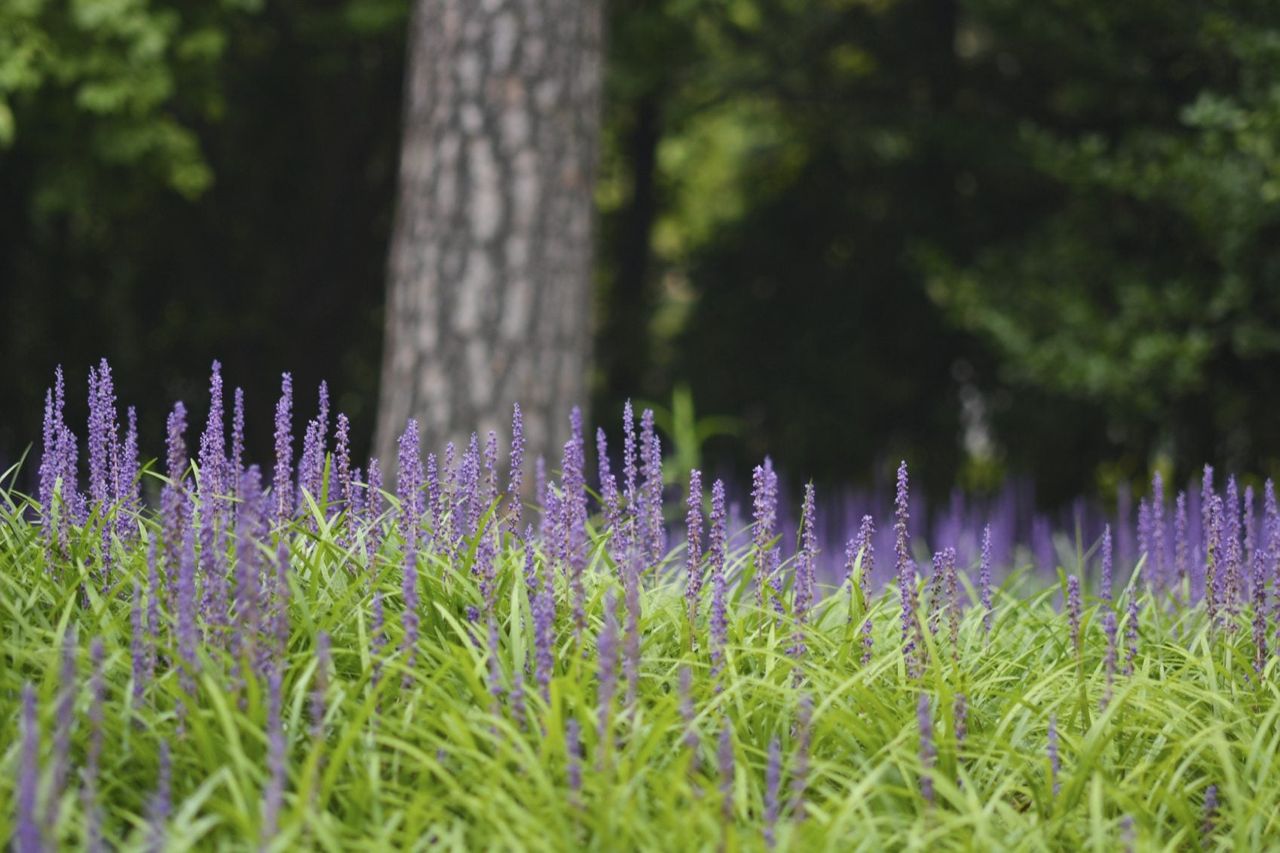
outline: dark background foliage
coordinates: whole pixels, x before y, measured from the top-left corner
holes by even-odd
[[[1280,137],[1280,6],[1247,0],[1197,5],[1099,0],[615,0],[611,7],[599,221],[595,412],[609,420],[626,395],[669,406],[674,389],[687,385],[700,414],[731,416],[738,429],[707,444],[714,461],[743,465],[769,451],[784,470],[830,483],[869,482],[904,455],[935,492],[957,481],[979,490],[1012,473],[1031,475],[1048,503],[1142,479],[1155,464],[1183,478],[1205,461],[1272,474],[1280,465]],[[123,398],[141,406],[145,445],[157,448],[164,409],[178,396],[196,403],[211,358],[249,395],[251,440],[265,453],[278,371],[293,369],[307,409],[325,377],[363,440],[372,430],[380,352],[384,270],[396,168],[407,2],[400,0],[153,1],[100,21],[64,3],[24,2],[0,7],[0,260],[0,456],[15,457],[39,432],[40,399],[59,361],[77,389],[91,360],[111,357]]]

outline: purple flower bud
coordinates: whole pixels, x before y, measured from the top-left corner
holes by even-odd
[[[268,672],[268,714],[267,727],[268,749],[268,781],[263,796],[263,822],[260,843],[264,848],[277,833],[279,813],[283,800],[286,772],[286,745],[282,722],[282,662],[277,660],[272,662]]]
[[[565,727],[566,757],[566,774],[570,792],[570,804],[576,808],[581,808],[582,775],[580,727],[576,718],[570,717],[567,721]]]
[[[919,734],[919,753],[921,765],[920,787],[922,796],[928,805],[932,805],[934,801],[934,792],[932,770],[936,754],[934,742],[929,697],[926,692],[920,691],[917,703],[917,719]]]
[[[1189,558],[1188,527],[1188,515],[1186,495],[1185,491],[1179,491],[1176,500],[1174,523],[1174,555],[1173,576],[1172,580],[1175,586],[1180,587],[1188,576]]]
[[[624,494],[627,506],[627,512],[634,518],[637,511],[637,495],[636,491],[638,471],[636,464],[637,453],[634,414],[631,401],[627,400],[624,405],[623,419],[624,433],[624,455],[623,459],[624,489]]]
[[[158,765],[156,786],[148,804],[148,850],[158,853],[166,849],[167,843],[166,825],[171,811],[171,767],[170,748],[167,740],[161,740],[159,746]]]
[[[1077,657],[1080,658],[1082,654],[1082,641],[1080,628],[1082,604],[1079,578],[1072,574],[1067,580],[1067,607],[1072,647]]]
[[[983,621],[984,633],[989,635],[991,630],[993,614],[992,583],[992,548],[991,527],[989,523],[984,527],[981,550],[979,579],[980,595],[980,601],[983,608]],[[1109,531],[1106,535],[1109,543]]]
[[[643,555],[647,565],[655,565],[662,555],[665,547],[665,533],[663,521],[663,481],[662,477],[660,439],[654,427],[654,413],[647,408],[641,416],[641,466],[644,479],[640,507],[640,523],[644,545]]]
[[[455,506],[455,523],[454,527],[455,541],[459,543],[465,536],[476,535],[479,517],[480,485],[480,454],[477,435],[473,432],[470,437],[469,443],[460,463],[458,500]]]
[[[230,464],[230,485],[237,488],[243,469],[243,461],[245,441],[245,428],[244,395],[242,388],[236,387],[234,393],[231,451]]]
[[[1225,542],[1224,552],[1226,576],[1225,581],[1225,604],[1230,618],[1228,623],[1233,631],[1235,626],[1235,618],[1238,614],[1242,591],[1242,579],[1240,531],[1240,502],[1236,479],[1233,474],[1228,480],[1224,509],[1225,513],[1223,535]]]
[[[1257,547],[1258,539],[1258,533],[1255,518],[1255,498],[1252,486],[1246,486],[1243,498],[1243,562],[1246,567],[1252,566],[1254,553]]]
[[[484,481],[482,508],[482,513],[496,508],[498,493],[497,468],[498,446],[497,432],[490,430],[487,434],[483,457]]]
[[[1111,529],[1108,524],[1104,529],[1101,547],[1101,560],[1100,593],[1104,601],[1111,602],[1113,597],[1113,555]]]
[[[1211,844],[1211,837],[1214,833],[1219,809],[1217,784],[1210,784],[1206,790],[1204,800],[1202,830],[1202,846],[1210,849],[1217,845]]]
[[[1265,666],[1267,654],[1266,630],[1267,622],[1266,565],[1264,552],[1260,549],[1254,551],[1252,579],[1253,609],[1253,639],[1255,648],[1254,663],[1255,672],[1261,674]]]
[[[1166,548],[1165,537],[1165,518],[1163,478],[1157,470],[1153,476],[1151,497],[1150,501],[1152,582],[1158,589],[1167,586],[1168,580],[1166,576],[1165,557]]]
[[[901,605],[901,620],[903,652],[908,671],[912,678],[918,677],[919,667],[917,660],[916,640],[913,635],[920,630],[916,617],[915,568],[910,556],[908,532],[909,508],[908,476],[906,462],[902,460],[897,473],[895,508],[895,549],[896,567]]]
[[[260,473],[256,465],[248,468],[242,477],[239,491],[241,498],[236,508],[236,558],[235,619],[230,638],[233,657],[237,660],[256,660],[257,638],[262,631],[260,608],[262,597],[260,579],[262,568],[259,547],[266,538],[266,520],[263,516],[263,500]]]
[[[104,510],[110,498],[110,460],[115,456],[118,442],[118,430],[116,420],[116,399],[114,393],[110,368],[106,360],[102,358],[97,373],[91,368],[89,372],[89,415],[87,445],[90,476],[90,497],[100,511]]]
[[[764,816],[765,820],[764,839],[767,849],[773,849],[776,844],[776,825],[779,815],[779,799],[781,776],[781,753],[779,740],[776,735],[770,741],[766,771],[766,778],[764,798]]]
[[[604,757],[611,747],[610,722],[612,702],[617,690],[619,629],[616,614],[616,597],[612,588],[606,592],[604,604],[604,622],[597,641],[598,678],[597,740],[599,745],[597,767],[603,767]]]
[[[696,712],[692,691],[692,671],[686,663],[681,666],[679,677],[679,709],[684,728],[683,745],[689,750],[691,759],[690,772],[696,772],[698,757],[699,735],[695,726]]]
[[[724,666],[728,634],[726,562],[727,535],[726,526],[725,492],[723,480],[713,482],[708,561],[712,582],[712,598],[710,618],[710,644],[711,676],[717,683],[717,692],[720,688],[718,680]]]
[[[582,633],[586,626],[584,577],[589,557],[589,543],[586,530],[587,510],[584,474],[585,456],[582,441],[580,412],[575,408],[571,420],[573,424],[573,437],[564,445],[562,459],[563,491],[560,503],[561,533],[564,537],[564,549],[571,587],[575,639],[581,642]]]
[[[315,651],[317,664],[311,699],[311,732],[313,739],[320,741],[324,739],[324,727],[327,697],[331,665],[330,636],[326,631],[319,631],[316,636]]]
[[[803,820],[805,815],[804,802],[808,779],[809,756],[812,732],[812,716],[813,708],[811,694],[805,693],[800,698],[797,709],[794,734],[795,741],[791,787],[791,812],[796,820]]]
[[[275,410],[275,427],[274,436],[276,460],[273,481],[273,487],[276,499],[276,518],[279,523],[284,523],[291,517],[294,511],[292,478],[292,397],[293,391],[291,373],[282,373],[281,395]]]
[[[600,490],[600,503],[605,516],[607,529],[611,537],[611,544],[621,535],[621,507],[616,480],[610,469],[606,434],[602,428],[598,428],[596,433],[598,467]],[[615,560],[618,551],[614,548]]]
[[[53,738],[52,771],[51,789],[46,802],[45,826],[48,833],[54,835],[59,816],[58,812],[70,771],[71,736],[74,723],[74,709],[77,683],[76,672],[76,657],[78,648],[74,626],[69,626],[63,644],[63,652],[59,677],[59,689],[55,713],[55,726]]]
[[[38,853],[45,849],[43,836],[38,814],[39,762],[40,735],[35,691],[30,683],[25,682],[22,691],[22,719],[21,760],[16,794],[17,810],[17,825],[13,840],[15,853]]]
[[[167,419],[167,482],[161,493],[161,510],[166,564],[168,568],[168,580],[171,594],[175,587],[184,527],[188,516],[187,497],[183,479],[187,464],[186,448],[184,438],[186,427],[186,413],[182,402],[177,402]]]
[[[381,549],[383,528],[381,522],[383,507],[382,478],[379,460],[375,456],[368,461],[365,515],[363,523],[366,543],[366,553],[370,571],[373,571],[376,558]]]
[[[1131,590],[1128,600],[1126,623],[1126,655],[1125,676],[1133,675],[1139,637],[1138,627],[1139,611],[1139,605],[1136,590]]]
[[[227,462],[224,429],[223,386],[220,363],[215,360],[212,365],[210,384],[210,406],[205,430],[200,439],[198,458],[200,481],[202,495],[220,496],[226,494],[228,488],[225,479]]]
[[[424,478],[422,464],[418,422],[412,418],[407,421],[406,427],[398,442],[398,473],[396,487],[400,506],[397,519],[400,535],[407,549],[416,546],[423,512],[423,488]]]
[[[1222,569],[1223,559],[1223,507],[1221,499],[1216,494],[1209,494],[1208,521],[1206,528],[1205,601],[1210,624],[1216,626],[1219,622],[1219,609],[1222,604],[1225,587],[1225,573]]]
[[[771,591],[773,607],[776,613],[782,613],[781,590],[781,578],[777,577],[777,554],[774,544],[777,513],[777,485],[771,462],[767,457],[762,464],[753,470],[753,558],[757,581],[757,603],[764,607],[764,591],[767,587]]]
[[[507,528],[513,535],[519,530],[522,519],[523,503],[523,472],[525,443],[523,418],[520,406],[517,402],[513,405],[512,426],[512,434],[510,452],[510,468],[508,488],[509,510]]]
[[[543,516],[546,517],[547,497],[547,486],[546,463],[545,458],[540,454],[535,460],[535,500],[538,507]]]
[[[690,473],[686,521],[686,540],[687,544],[685,597],[687,614],[691,632],[696,624],[701,590],[703,579],[701,562],[702,556],[702,487],[701,472],[694,468]]]
[[[1109,609],[1105,612],[1103,627],[1107,642],[1104,666],[1106,673],[1106,684],[1100,706],[1100,710],[1105,711],[1111,700],[1118,660],[1117,653],[1117,636],[1118,632],[1116,615],[1114,611]]]
[[[105,687],[105,677],[103,669],[104,649],[101,637],[95,637],[90,646],[91,674],[89,685],[90,700],[87,717],[89,725],[88,740],[84,765],[81,770],[82,784],[81,797],[85,823],[85,849],[94,853],[104,849],[101,830],[102,820],[101,810],[97,795],[97,785],[102,744],[103,702]]]
[[[722,800],[722,820],[728,824],[733,818],[733,801],[735,766],[735,755],[733,745],[733,727],[731,722],[727,717],[722,719],[722,724],[719,736],[717,754],[720,783],[720,792]]]
[[[816,537],[814,533],[815,496],[813,483],[808,483],[805,489],[801,520],[801,546],[796,558],[793,616],[796,625],[789,654],[797,660],[802,659],[806,651],[804,629],[815,594],[815,564],[817,556]]]
[[[1056,799],[1060,791],[1059,773],[1060,767],[1059,742],[1057,728],[1056,714],[1051,713],[1049,717],[1046,744],[1046,750],[1050,768],[1050,780],[1052,792]]]
[[[331,506],[339,502],[349,508],[352,502],[353,492],[350,446],[350,423],[345,413],[339,413],[336,420],[335,435],[334,465],[335,485],[329,490],[331,497],[330,502]]]

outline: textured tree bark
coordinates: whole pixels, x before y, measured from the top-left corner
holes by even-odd
[[[523,409],[529,460],[541,452],[553,463],[567,431],[569,407],[585,403],[590,336],[592,189],[597,156],[603,44],[601,0],[416,0],[411,21],[397,209],[390,253],[384,351],[375,449],[386,463],[394,458],[395,441],[409,416],[419,419],[428,446],[464,442],[471,431],[508,433],[513,402]]]

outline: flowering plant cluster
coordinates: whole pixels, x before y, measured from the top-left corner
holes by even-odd
[[[89,423],[83,444],[66,420],[62,371],[47,394],[36,495],[0,491],[0,607],[5,615],[0,713],[12,732],[0,781],[0,834],[16,849],[398,847],[809,849],[816,845],[886,849],[941,841],[949,845],[1111,849],[1145,843],[1259,846],[1280,843],[1278,763],[1259,760],[1279,736],[1274,655],[1280,605],[1280,512],[1269,480],[1256,513],[1254,487],[1229,477],[1221,493],[1208,467],[1196,492],[1167,497],[1159,474],[1139,505],[1137,529],[1109,526],[1047,585],[1024,569],[1034,549],[1014,549],[997,565],[991,524],[967,533],[977,552],[913,536],[908,465],[899,466],[891,524],[858,516],[832,569],[821,553],[829,535],[810,484],[788,549],[779,479],[768,459],[754,470],[745,524],[724,480],[667,483],[653,412],[624,409],[619,467],[600,429],[590,472],[582,418],[575,409],[559,462],[535,459],[527,486],[520,409],[514,409],[506,452],[496,433],[428,451],[413,420],[403,430],[394,469],[352,459],[349,418],[332,414],[324,384],[295,462],[294,386],[286,373],[274,417],[275,458],[269,472],[246,459],[244,395],[234,390],[229,420],[221,371],[214,363],[203,433],[192,441],[182,402],[169,413],[164,458],[143,464],[134,409],[121,417],[106,361],[89,373]],[[1133,566],[1112,553],[1115,531],[1138,542]],[[876,580],[877,555],[891,555],[894,583]],[[877,528],[892,532],[892,548],[876,547]]]

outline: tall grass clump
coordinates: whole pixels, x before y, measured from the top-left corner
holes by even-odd
[[[791,531],[772,464],[756,468],[745,523],[723,480],[667,483],[652,413],[625,410],[620,466],[599,430],[592,483],[579,413],[558,461],[535,460],[527,482],[518,408],[505,453],[494,433],[424,454],[416,423],[407,424],[394,471],[350,458],[350,421],[331,417],[326,388],[295,449],[295,390],[286,374],[273,423],[276,458],[261,467],[244,458],[244,397],[235,390],[228,442],[222,377],[215,363],[201,436],[189,435],[189,411],[179,402],[168,416],[165,455],[144,462],[133,409],[121,418],[105,361],[89,374],[89,423],[83,442],[66,422],[62,372],[48,393],[34,495],[18,491],[18,468],[5,473],[0,491],[0,717],[8,731],[0,776],[0,838],[19,852],[53,849],[779,849],[1261,849],[1280,845],[1280,731],[1276,665],[1280,517],[1270,481],[1255,516],[1253,484],[1216,487],[1213,472],[1170,503],[1159,480],[1140,504],[1136,529],[1118,517],[1091,548],[1079,536],[1050,575],[1029,568],[1036,547],[993,557],[993,520],[962,531],[980,550],[913,535],[908,466],[899,468],[890,547],[879,548],[895,582],[875,575],[874,518],[855,517],[835,571],[823,562],[825,526],[811,485]],[[1138,543],[1131,563],[1112,552],[1114,534]]]

